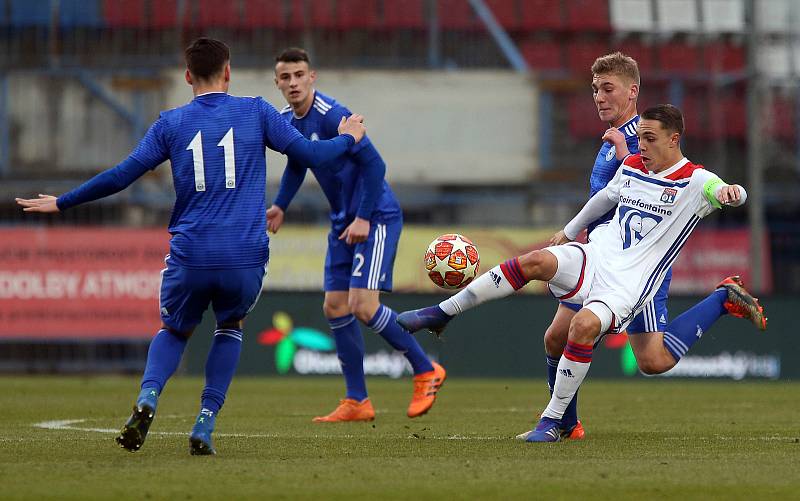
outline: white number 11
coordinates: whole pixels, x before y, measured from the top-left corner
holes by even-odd
[[[217,145],[223,147],[224,157],[225,186],[228,190],[236,188],[235,172],[235,164],[233,128],[231,127]],[[194,168],[195,189],[199,192],[204,191],[206,187],[204,169],[204,161],[202,147],[202,134],[199,130],[186,149],[192,151]]]

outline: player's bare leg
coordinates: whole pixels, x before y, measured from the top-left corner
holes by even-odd
[[[398,323],[411,332],[426,329],[437,335],[441,334],[450,320],[455,316],[484,302],[508,296],[532,280],[548,281],[555,275],[559,263],[553,254],[545,250],[535,250],[496,266],[478,277],[463,290],[437,305],[401,313],[398,317]]]
[[[345,398],[340,400],[339,405],[328,415],[315,417],[312,421],[320,423],[359,421],[370,421],[374,419],[375,415],[374,409],[368,397],[363,367],[364,348],[363,339],[358,320],[351,312],[349,304],[349,291],[326,291],[323,307],[324,313],[329,322],[335,341],[337,351],[346,385],[346,393]]]
[[[403,353],[411,365],[414,375],[414,390],[407,412],[408,417],[414,418],[427,413],[433,405],[440,389],[446,378],[446,371],[442,366],[430,360],[413,335],[396,322],[396,312],[380,303],[380,291],[376,290],[360,288],[351,288],[349,298],[350,311],[361,321],[382,337],[395,349]]]

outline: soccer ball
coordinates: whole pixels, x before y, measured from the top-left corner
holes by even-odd
[[[479,252],[471,240],[459,234],[446,234],[438,237],[430,243],[424,257],[425,268],[430,279],[438,286],[445,289],[459,289],[464,287],[472,281],[478,272],[479,268]]]

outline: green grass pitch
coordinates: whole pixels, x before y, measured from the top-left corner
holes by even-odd
[[[412,386],[409,380],[369,379],[369,388],[378,417],[373,423],[311,424],[311,417],[331,411],[343,389],[339,378],[235,379],[217,426],[217,457],[190,457],[187,435],[197,408],[202,379],[181,377],[171,381],[162,397],[151,433],[141,451],[131,454],[115,446],[113,431],[123,424],[138,389],[138,377],[0,377],[0,499],[344,499],[655,499],[798,499],[800,493],[800,384],[783,382],[711,382],[643,380],[619,382],[587,380],[581,391],[581,407],[588,438],[554,444],[525,444],[512,437],[530,427],[537,411],[547,403],[544,381],[449,379],[430,414],[412,421],[404,416]],[[33,426],[50,420],[49,429]]]

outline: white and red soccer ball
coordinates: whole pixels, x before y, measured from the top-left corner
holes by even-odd
[[[478,250],[471,240],[459,234],[444,234],[433,240],[428,247],[424,259],[425,268],[430,279],[438,286],[445,289],[461,289],[470,283],[478,273],[480,260]]]

